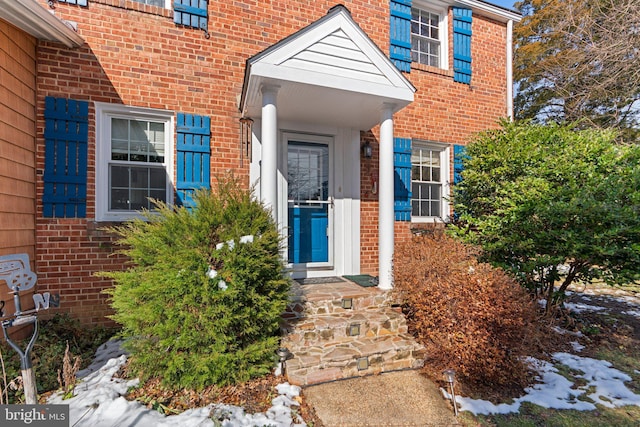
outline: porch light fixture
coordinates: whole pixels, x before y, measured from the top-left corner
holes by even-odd
[[[372,151],[373,153],[372,147],[369,142],[370,141],[367,141],[363,144],[362,149],[362,154],[363,158],[368,159],[372,158]]]
[[[455,392],[454,388],[455,376],[455,371],[452,369],[448,369],[442,372],[445,380],[449,385],[451,393],[451,399],[454,410],[455,417],[456,416],[458,416],[458,411],[455,399]]]
[[[239,119],[240,125],[240,166],[243,167],[244,160],[245,156],[251,163],[251,152],[250,147],[252,134],[252,130],[253,120],[247,117],[243,117]]]

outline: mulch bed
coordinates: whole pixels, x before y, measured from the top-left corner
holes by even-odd
[[[132,390],[125,397],[129,400],[136,400],[144,404],[149,408],[161,409],[168,415],[182,412],[193,408],[206,406],[210,404],[225,404],[243,407],[247,413],[266,412],[272,405],[272,401],[278,394],[275,386],[283,382],[282,377],[277,377],[272,374],[264,377],[251,380],[245,383],[222,387],[211,386],[199,391],[186,389],[172,390],[162,386],[159,379],[152,379]],[[299,411],[306,423],[315,427],[322,427],[322,423],[311,406],[306,402],[303,391],[300,397],[296,399],[300,404]],[[126,368],[119,374],[126,377]]]

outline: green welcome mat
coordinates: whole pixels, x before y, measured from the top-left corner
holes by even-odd
[[[346,275],[342,277],[353,282],[363,287],[373,287],[378,286],[378,278],[370,275]]]

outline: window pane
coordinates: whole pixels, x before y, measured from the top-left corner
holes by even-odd
[[[129,210],[129,204],[128,197],[129,189],[115,189],[115,188],[111,190],[110,201],[110,210]]]
[[[146,190],[136,189],[132,189],[130,192],[130,210],[140,210],[148,207],[148,203],[147,198],[148,194]]]
[[[417,9],[412,9],[412,21],[411,25],[412,41],[412,59],[420,63],[433,66],[439,66],[440,47],[439,16],[440,15]]]
[[[421,202],[420,205],[420,216],[431,216],[430,214],[429,207],[430,203],[428,202]]]
[[[436,182],[440,182],[441,180],[440,168],[438,167],[434,167],[436,168],[432,168],[432,181]]]
[[[149,162],[155,162],[160,163],[164,162],[164,148],[165,134],[164,123],[149,122],[149,129],[148,138],[150,143],[149,146],[150,153],[149,154]]]
[[[128,167],[112,166],[111,169],[111,186],[114,187],[128,188],[129,182],[128,171]]]
[[[126,166],[110,165],[110,196],[109,209],[114,210],[139,210],[143,208],[152,208],[147,199],[152,197],[166,202],[166,174],[163,168],[132,167]]]
[[[418,217],[441,217],[442,209],[442,198],[443,192],[442,181],[443,173],[441,162],[442,151],[438,149],[414,146],[412,153],[412,215]]]
[[[159,168],[151,168],[150,173],[149,182],[150,188],[160,189],[165,190],[166,180],[166,174],[164,170]]]
[[[412,216],[421,216],[420,214],[419,205],[420,207],[419,201],[413,199],[411,204],[412,206]]]
[[[420,180],[421,178],[420,171],[420,167],[414,165],[413,167],[412,165],[412,180]]]
[[[441,186],[438,184],[430,184],[430,198],[433,200],[439,200],[441,196]]]
[[[437,201],[432,201],[431,204],[430,216],[434,216],[441,217],[440,206],[440,202],[439,200]]]
[[[141,120],[132,120],[112,118],[111,143],[112,160],[142,162],[164,163],[165,158],[165,123],[161,122],[152,122]]]
[[[111,127],[111,144],[112,160],[128,160],[129,143],[128,124],[128,120],[112,118]]]

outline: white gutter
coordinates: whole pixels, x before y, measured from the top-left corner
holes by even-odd
[[[19,28],[38,39],[59,42],[70,48],[78,47],[84,44],[83,38],[71,28],[71,26],[40,5],[37,0],[0,0],[0,18]]]
[[[522,18],[521,14],[515,11],[514,11],[494,5],[485,1],[479,0],[455,0],[455,4],[456,4],[470,8],[476,12],[480,13],[481,15],[489,17],[503,23],[510,21],[514,21],[519,22]]]
[[[506,86],[507,116],[509,120],[513,121],[513,55],[513,21],[509,20],[507,23],[506,57]]]

